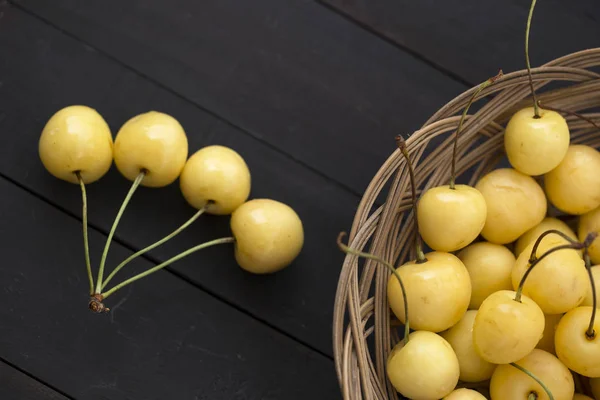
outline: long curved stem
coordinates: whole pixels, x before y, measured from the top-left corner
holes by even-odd
[[[232,237],[225,237],[200,244],[185,251],[158,265],[130,278],[115,286],[106,292],[102,294],[103,299],[107,298],[118,290],[161,269],[162,269],[179,260],[193,253],[206,248],[220,244],[233,243],[236,239]]]
[[[119,210],[112,227],[108,237],[106,243],[102,256],[98,274],[98,277],[96,285],[96,293],[100,294],[103,286],[103,276],[106,260],[110,246],[113,237],[119,222],[127,206],[136,190],[147,173],[143,169],[134,181]]]
[[[576,112],[571,111],[557,108],[544,105],[542,106],[540,99],[537,102],[539,106],[548,110],[560,113],[565,113],[565,114],[574,116],[582,120],[587,122],[595,127],[595,128],[600,130],[600,125],[599,125],[590,118]]]
[[[590,338],[594,338],[596,334],[594,327],[595,323],[596,314],[597,308],[597,298],[595,281],[593,275],[591,262],[589,254],[587,247],[584,251],[584,258],[586,269],[587,269],[591,284],[592,304],[592,312],[588,329],[585,334]]]
[[[410,176],[411,190],[413,208],[413,212],[415,224],[415,247],[417,260],[415,261],[419,264],[423,263],[427,261],[423,251],[422,240],[420,233],[417,209],[417,200],[416,181],[412,164],[406,142],[401,135],[396,135],[396,141],[397,145],[406,160]]]
[[[85,184],[83,180],[79,171],[75,172],[77,179],[78,179],[82,194],[82,219],[83,231],[84,249],[86,266],[90,287],[90,295],[94,294],[94,284],[89,251],[88,229],[87,206],[87,197]]]
[[[103,290],[116,274],[126,265],[133,260],[141,255],[146,253],[159,246],[165,243],[176,236],[188,227],[194,222],[206,211],[206,207],[204,207],[199,210],[187,221],[174,231],[160,240],[135,253],[131,255],[117,266],[110,274],[103,283],[102,290]]]
[[[548,236],[550,234],[556,234],[560,236],[572,244],[578,242],[559,230],[552,229],[544,232],[537,238],[532,249],[531,254],[529,259],[529,263],[534,263],[537,258],[537,250],[540,244],[544,237]]]
[[[541,386],[548,396],[550,400],[554,400],[554,398],[551,392],[547,386],[537,377],[532,373],[526,369],[513,362],[509,364],[527,375],[534,380]]]
[[[529,78],[530,88],[531,88],[534,105],[534,118],[540,118],[539,108],[538,106],[537,99],[534,87],[533,82],[529,57],[529,36],[532,18],[534,9],[536,4],[536,0],[532,0],[526,26],[525,45],[525,52],[526,64],[528,72]]]
[[[459,135],[462,130],[463,124],[469,109],[475,99],[480,92],[487,87],[494,83],[504,75],[501,69],[496,76],[490,78],[484,82],[480,84],[476,91],[474,92],[463,111],[461,118],[458,125],[457,130],[454,137],[452,160],[451,168],[450,189],[455,189],[456,162],[456,158],[458,139]]]
[[[524,274],[521,280],[517,289],[515,297],[515,301],[521,302],[522,293],[525,282],[529,275],[533,270],[544,258],[557,251],[566,249],[570,249],[577,250],[583,248],[583,244],[579,243],[575,243],[573,244],[569,244],[557,246],[547,251],[534,261],[527,270]]]
[[[405,344],[409,342],[409,338],[410,330],[409,324],[408,303],[405,287],[401,278],[399,274],[395,268],[388,262],[379,257],[371,254],[358,251],[351,248],[344,244],[343,244],[342,240],[346,233],[342,232],[338,235],[337,242],[339,247],[343,252],[355,255],[361,257],[373,260],[383,265],[395,276],[399,283],[402,291],[403,300],[404,304],[405,320],[404,328],[404,339]]]

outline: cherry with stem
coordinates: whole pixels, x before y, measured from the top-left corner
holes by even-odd
[[[451,170],[451,176],[449,185],[450,189],[455,190],[455,182],[456,158],[458,139],[460,133],[461,133],[464,121],[470,107],[479,93],[484,89],[493,84],[503,76],[503,72],[501,69],[496,76],[490,78],[484,82],[480,84],[469,100],[463,112],[456,131],[454,138],[452,159]]]
[[[410,327],[409,329],[408,304],[406,290],[402,280],[396,269],[388,262],[379,257],[369,253],[359,251],[351,248],[344,244],[343,244],[342,240],[346,235],[345,231],[338,234],[337,243],[340,250],[347,254],[350,254],[375,261],[385,266],[395,277],[398,281],[401,287],[404,304],[404,310],[406,318],[406,322],[404,326],[404,337],[403,339],[405,344],[409,342]]]
[[[548,256],[557,251],[570,249],[573,250],[580,250],[588,248],[591,244],[594,239],[597,235],[596,233],[590,233],[586,238],[583,243],[575,241],[571,243],[554,247],[548,250],[539,257],[536,257],[534,262],[530,263],[529,267],[524,274],[518,286],[515,297],[515,301],[521,302],[522,293],[524,285],[528,277],[535,267],[537,265],[544,259]]]
[[[415,226],[415,237],[416,263],[421,264],[427,262],[427,259],[424,254],[423,249],[418,222],[417,213],[417,195],[414,172],[406,142],[401,135],[396,135],[396,143],[407,163],[410,177],[413,211]]]

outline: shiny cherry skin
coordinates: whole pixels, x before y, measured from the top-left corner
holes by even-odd
[[[110,169],[113,159],[113,140],[109,126],[100,114],[95,110],[89,107],[81,105],[72,105],[64,108],[56,112],[47,122],[41,134],[38,145],[39,156],[44,166],[50,174],[59,179],[75,184],[79,183],[76,173],[79,173],[84,183],[88,184],[96,181],[105,175]]]
[[[558,113],[554,111],[539,109],[540,117],[535,119],[534,107],[526,107],[516,112],[509,121],[506,127],[504,135],[504,146],[510,164],[517,170],[528,175],[535,176],[544,174],[552,170],[562,161],[566,154],[570,143],[570,133],[566,120]]]

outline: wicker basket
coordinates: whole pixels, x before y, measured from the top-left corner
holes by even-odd
[[[333,326],[334,357],[339,382],[344,399],[402,399],[388,381],[385,366],[389,351],[399,341],[400,323],[393,318],[387,303],[386,289],[389,273],[385,268],[370,260],[364,262],[353,255],[347,255],[340,274],[335,303]],[[415,257],[413,245],[415,232],[412,214],[410,184],[406,162],[397,149],[389,157],[377,173],[366,190],[357,211],[347,240],[351,247],[377,255],[397,266]],[[503,141],[503,127],[514,112],[532,102],[527,70],[506,74],[496,83],[481,92],[473,104],[486,102],[472,115],[467,116],[459,141],[457,167],[458,180],[474,185],[478,178],[493,169],[504,156]],[[600,123],[600,113],[593,113],[593,108],[600,106],[600,74],[593,72],[593,68],[600,66],[600,47],[568,55],[532,70],[534,86],[539,100],[544,104],[571,111],[588,110],[584,115]],[[472,88],[448,103],[432,116],[421,129],[411,135],[407,143],[414,166],[419,192],[431,187],[448,183],[450,170],[453,135],[460,119],[460,114],[476,88]],[[571,142],[600,147],[600,134],[592,125],[576,117],[566,116],[571,132]],[[390,138],[390,149],[395,148],[394,138]]]

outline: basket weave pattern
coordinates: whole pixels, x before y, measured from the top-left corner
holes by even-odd
[[[346,255],[340,274],[334,307],[333,334],[334,356],[338,379],[344,399],[373,399],[382,400],[402,398],[389,383],[385,368],[387,357],[391,349],[399,340],[399,323],[390,311],[387,300],[387,285],[389,273],[385,268],[370,260],[364,261],[353,255]],[[412,213],[410,182],[406,163],[399,150],[395,150],[378,171],[367,188],[357,210],[348,239],[349,247],[372,253],[398,266],[415,257],[414,248],[415,231]],[[458,146],[457,157],[457,178],[469,172],[469,184],[473,186],[480,177],[493,169],[504,154],[503,141],[504,127],[513,113],[521,108],[532,104],[528,75],[526,69],[505,75],[501,80],[480,92],[474,103],[488,100],[478,111],[465,119]],[[600,65],[600,47],[564,56],[532,71],[534,86],[538,99],[547,106],[578,112],[600,124],[600,112],[583,112],[600,106],[600,75],[591,70]],[[425,189],[449,183],[454,132],[457,128],[461,112],[477,88],[472,88],[448,103],[433,115],[422,127],[408,138],[407,145],[415,170],[418,195]],[[600,148],[600,133],[587,122],[572,116],[565,116],[571,132],[571,143],[584,144]],[[549,83],[562,81],[559,88],[542,91]],[[380,205],[376,204],[377,198],[384,194],[385,202]],[[390,148],[394,148],[394,140],[390,137]]]

